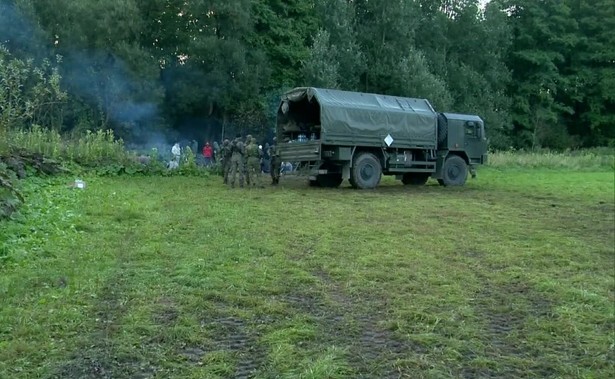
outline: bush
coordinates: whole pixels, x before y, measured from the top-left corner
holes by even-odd
[[[22,204],[24,200],[21,194],[15,185],[16,179],[16,174],[0,161],[0,220],[8,217]]]

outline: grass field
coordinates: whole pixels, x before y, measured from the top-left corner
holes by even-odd
[[[26,190],[28,201],[21,220],[0,224],[0,353],[0,378],[408,378],[493,377],[610,378],[615,368],[615,265],[614,172],[587,172],[485,168],[463,188],[443,188],[430,181],[426,187],[407,187],[388,179],[375,191],[311,188],[296,179],[283,180],[278,188],[228,190],[218,178],[152,177],[87,178],[86,190],[68,189],[65,179],[30,181]]]

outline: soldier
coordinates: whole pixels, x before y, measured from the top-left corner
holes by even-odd
[[[243,166],[244,168],[244,176],[246,179],[246,183],[249,187],[251,185],[250,181],[250,177],[248,174],[247,156],[244,154]],[[252,139],[252,135],[248,134],[246,137],[245,143],[244,144],[244,148],[247,148],[248,145]]]
[[[228,185],[228,179],[230,168],[230,163],[232,152],[230,146],[230,142],[228,139],[224,139],[221,151],[221,165],[223,177],[223,183]]]
[[[280,163],[281,165],[280,159],[279,152],[278,148],[276,144],[276,137],[273,137],[273,144],[269,147],[270,165],[270,173],[272,180],[272,185],[276,185],[279,183],[280,171]]]
[[[255,138],[251,138],[246,146],[247,168],[248,175],[247,178],[248,185],[252,184],[250,185],[257,187],[262,187],[260,180],[260,169],[261,151],[257,145]]]
[[[239,183],[240,187],[244,187],[244,165],[245,145],[241,140],[239,135],[231,144],[231,150],[232,152],[230,160],[230,165],[229,178],[231,187],[234,188],[235,183],[236,175],[239,175]]]
[[[215,164],[219,163],[221,155],[221,149],[217,141],[214,141],[213,144],[213,150],[214,154],[213,156],[213,160]]]

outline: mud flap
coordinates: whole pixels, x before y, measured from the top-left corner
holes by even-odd
[[[432,178],[437,179],[442,179],[442,169],[447,156],[446,152],[445,154],[438,154],[436,161],[436,171],[432,174]]]
[[[345,180],[349,180],[350,178],[350,163],[345,163],[342,168],[342,179]]]

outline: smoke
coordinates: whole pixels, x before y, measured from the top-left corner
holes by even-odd
[[[67,129],[82,128],[94,129],[102,127],[112,128],[116,135],[132,146],[139,146],[143,149],[163,146],[170,148],[175,141],[186,145],[196,139],[200,148],[206,142],[219,141],[224,130],[227,138],[240,130],[231,121],[227,121],[224,129],[221,121],[210,116],[209,104],[204,93],[216,93],[216,84],[208,82],[201,68],[189,68],[187,64],[178,68],[179,78],[171,74],[175,71],[168,68],[161,72],[158,64],[147,51],[136,49],[77,48],[83,42],[70,41],[68,37],[56,43],[56,37],[41,30],[38,20],[33,20],[34,11],[16,6],[13,1],[0,0],[0,43],[4,44],[15,57],[24,59],[32,57],[36,60],[54,57],[57,53],[63,57],[59,67],[62,76],[61,87],[71,95],[64,121]],[[183,87],[187,84],[194,86],[193,90],[188,91]],[[200,88],[204,83],[209,83],[204,88]],[[198,108],[202,101],[203,109]]]
[[[91,104],[96,105],[102,109],[111,124],[117,127],[129,128],[146,125],[152,127],[159,121],[158,105],[161,100],[161,96],[156,96],[158,88],[156,81],[136,78],[134,74],[119,57],[110,52],[100,51],[69,51],[65,52],[62,70],[64,79],[70,93],[86,100]]]
[[[41,30],[23,16],[21,11],[9,0],[0,0],[0,43],[9,49],[13,54],[38,58],[47,56],[48,48],[46,48],[42,38],[43,34]]]
[[[169,139],[160,129],[164,122],[158,108],[163,99],[163,92],[156,78],[138,78],[119,56],[110,51],[99,49],[77,49],[54,46],[54,38],[44,33],[25,11],[8,0],[0,0],[0,44],[6,46],[13,56],[20,59],[35,59],[50,58],[57,54],[62,55],[62,61],[59,66],[62,77],[61,87],[74,99],[78,99],[90,107],[90,120],[86,123],[90,128],[111,127],[120,136],[127,140],[132,140],[145,144],[156,144]],[[83,109],[75,109],[73,119],[65,119],[69,126],[83,121]]]

